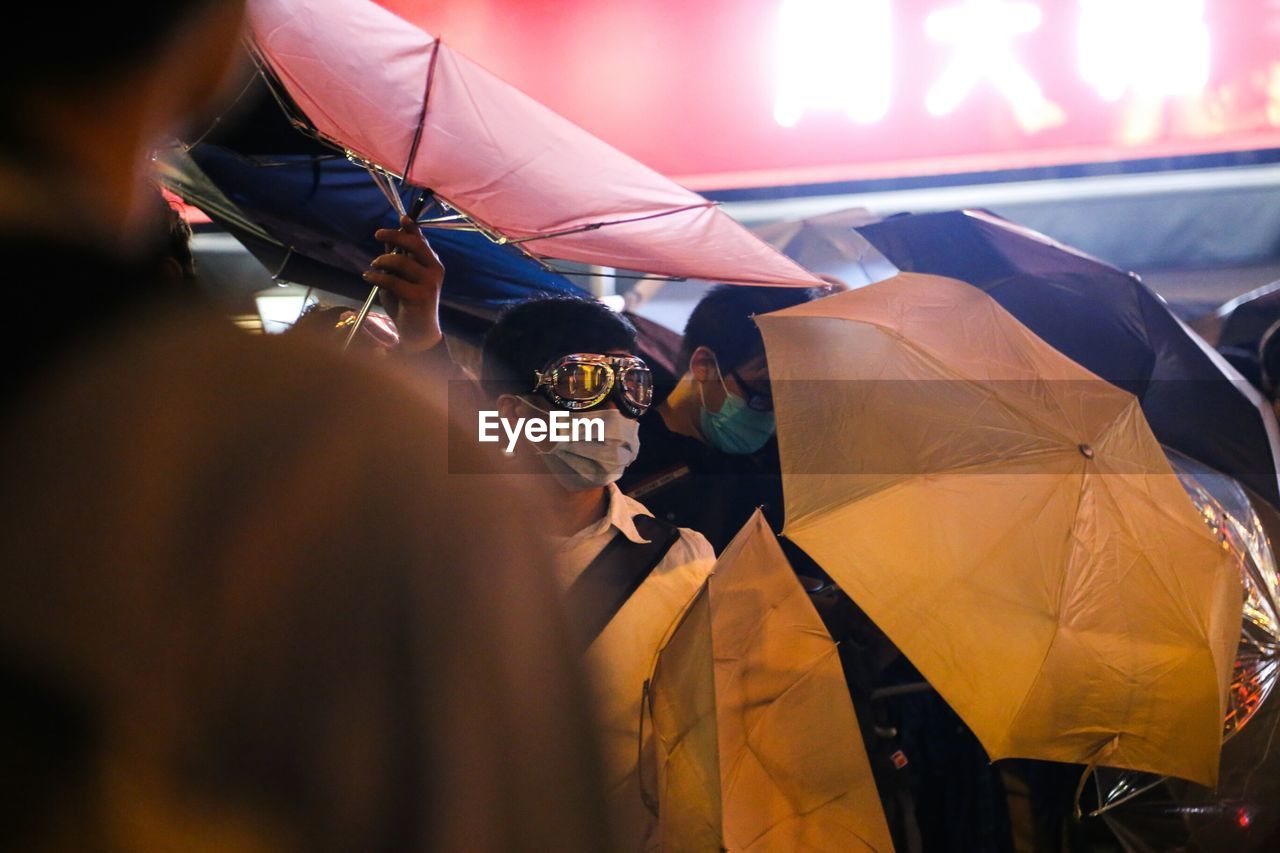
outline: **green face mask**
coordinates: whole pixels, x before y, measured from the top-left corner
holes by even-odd
[[[743,455],[754,453],[763,447],[777,429],[773,411],[759,411],[749,408],[743,399],[730,391],[725,384],[717,362],[717,372],[725,392],[725,401],[718,412],[709,412],[703,398],[700,420],[701,430],[711,445],[728,454]]]

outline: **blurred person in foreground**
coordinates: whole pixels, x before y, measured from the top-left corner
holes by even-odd
[[[392,374],[294,342],[248,337],[187,304],[157,272],[164,228],[146,215],[148,147],[215,102],[239,41],[243,4],[234,0],[126,0],[113,4],[31,7],[24,27],[10,28],[0,58],[6,83],[0,99],[0,268],[9,275],[18,317],[43,316],[34,341],[7,335],[4,409],[0,416],[0,534],[6,545],[0,584],[0,849],[90,851],[609,850],[590,742],[591,723],[534,513],[514,483],[447,474],[444,404],[437,389],[413,393]]]

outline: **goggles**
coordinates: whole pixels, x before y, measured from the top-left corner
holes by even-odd
[[[632,418],[640,418],[652,403],[653,389],[652,372],[641,358],[630,356],[612,356],[588,353],[577,353],[556,358],[543,371],[535,372],[536,380],[533,391],[540,394],[557,406],[572,411],[586,411],[600,406],[612,397],[623,414]]]

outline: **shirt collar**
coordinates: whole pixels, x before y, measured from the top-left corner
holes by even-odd
[[[606,518],[607,523],[618,530],[630,541],[637,544],[644,544],[649,541],[640,534],[635,525],[634,517],[639,514],[649,515],[648,510],[641,504],[622,493],[616,483],[611,483],[607,486],[609,503]]]
[[[593,539],[607,534],[612,530],[617,530],[630,541],[636,544],[647,544],[649,540],[645,539],[639,532],[633,519],[637,515],[652,515],[644,505],[621,492],[617,485],[612,483],[606,486],[608,502],[605,515],[574,535],[563,539],[556,539],[559,550],[570,550],[585,539]]]

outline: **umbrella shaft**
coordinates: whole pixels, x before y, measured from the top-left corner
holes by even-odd
[[[347,336],[342,349],[344,353],[347,350],[356,336],[359,332],[379,292],[379,286],[373,286],[365,300]]]

